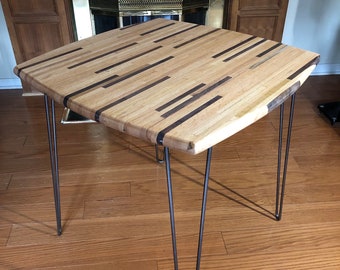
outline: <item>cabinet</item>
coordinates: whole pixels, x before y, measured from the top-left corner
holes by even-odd
[[[72,10],[71,0],[11,0],[1,0],[2,5],[14,52],[17,64],[25,61],[51,50],[74,41],[74,36],[72,18]],[[23,83],[24,94],[30,94],[35,93],[35,91]]]
[[[288,4],[288,0],[226,0],[225,4],[224,23],[224,28],[257,36],[277,41],[281,41]]]

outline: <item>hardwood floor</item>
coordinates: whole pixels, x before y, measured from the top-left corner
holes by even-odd
[[[155,163],[153,146],[139,140],[118,133],[99,124],[58,125],[63,235],[56,236],[53,195],[50,172],[44,110],[42,97],[21,97],[21,91],[0,91],[0,269],[87,269],[158,270],[173,269],[165,171],[164,165]],[[214,148],[203,246],[202,269],[340,269],[340,127],[334,127],[318,112],[317,103],[340,100],[340,76],[316,76],[309,78],[298,93],[297,98],[283,214],[281,222],[274,221],[275,186],[278,116],[277,110]],[[172,152],[173,183],[179,262],[180,269],[194,269],[201,202],[201,196],[206,153],[195,156]],[[57,107],[59,119],[63,108]]]

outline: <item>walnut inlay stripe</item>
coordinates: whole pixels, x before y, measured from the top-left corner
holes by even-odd
[[[170,78],[169,76],[166,76],[150,84],[123,97],[103,107],[96,111],[95,116],[95,120],[98,121],[102,112],[111,108],[125,101],[127,101],[131,98],[138,95],[138,94],[142,93],[163,82]]]
[[[186,32],[191,30],[197,27],[199,27],[199,25],[195,25],[193,26],[188,28],[177,32],[172,34],[159,39],[154,41],[156,43],[157,43],[172,37]]]
[[[319,56],[315,58],[303,66],[295,72],[288,77],[289,80],[292,80],[293,79],[306,69],[311,66],[315,64],[315,65],[318,64],[320,58]]]
[[[188,100],[185,101],[174,108],[163,114],[161,116],[165,118],[173,114],[186,107],[187,106],[213,90],[224,83],[230,80],[231,78],[232,77],[228,76],[210,86],[198,93],[194,95],[193,96],[193,97]]]
[[[146,32],[139,34],[142,36],[155,32],[168,27],[173,25],[175,24],[174,22],[169,24],[168,24],[157,28]]]
[[[194,92],[201,88],[205,86],[207,84],[202,83],[194,87],[182,94],[166,103],[156,109],[156,111],[160,112],[161,111],[175,103],[180,100]]]
[[[257,55],[257,57],[261,57],[267,54],[273,50],[277,48],[283,44],[281,43],[279,43],[273,46],[261,53]]]
[[[81,89],[74,92],[65,96],[63,102],[64,106],[67,107],[67,103],[70,98],[77,95],[87,91],[92,90],[98,87],[102,87],[103,85],[109,81],[113,80],[119,76],[117,75],[113,75],[103,80],[99,81]]]
[[[265,39],[263,39],[254,44],[231,56],[223,60],[223,62],[227,62],[237,57],[254,48],[258,46],[267,40]]]
[[[197,40],[207,36],[220,30],[221,29],[215,29],[213,30],[208,32],[204,34],[198,36],[192,39],[182,43],[175,46],[173,47],[175,48],[179,48],[183,46],[193,42]]]
[[[98,82],[92,84],[88,86],[65,96],[63,103],[65,107],[67,107],[67,103],[70,98],[88,91],[90,91],[100,87],[107,88],[122,81],[132,77],[145,71],[163,63],[175,57],[171,56],[170,56],[166,58],[149,65],[143,67],[135,71],[120,77],[118,75],[114,75],[107,78]]]
[[[120,51],[124,49],[128,48],[132,46],[137,45],[137,43],[135,42],[132,43],[119,48],[113,50],[99,55],[88,59],[79,63],[73,65],[68,67],[68,69],[71,69],[82,65],[90,62],[101,58],[106,56]]]
[[[231,47],[224,50],[223,51],[212,56],[214,58],[216,58],[233,50],[237,48],[238,47],[239,47],[256,38],[256,36],[253,36],[249,38],[240,42],[235,45],[234,45]]]
[[[261,59],[261,60],[254,64],[249,67],[249,69],[254,69],[261,65],[265,63],[282,52],[284,50],[287,48],[287,45],[283,45],[281,48],[268,56]]]
[[[30,67],[46,62],[60,57],[63,56],[67,55],[80,50],[84,48],[79,47],[79,48],[74,49],[60,54],[52,57],[47,58],[43,60],[36,62],[32,64],[30,64],[20,68],[18,71],[20,74],[21,70],[22,70],[26,68]]]
[[[122,64],[130,61],[147,54],[156,50],[160,48],[162,48],[162,46],[158,46],[158,47],[153,48],[144,52],[142,52],[138,54],[121,61],[106,67],[94,72],[98,74],[105,71],[117,66],[118,66]]]
[[[293,94],[299,89],[301,85],[300,81],[297,81],[290,87],[283,92],[273,100],[269,103],[267,105],[268,111],[271,111],[276,108],[281,104],[289,97]]]
[[[170,125],[166,128],[160,131],[157,136],[157,144],[158,144],[162,145],[163,143],[164,136],[169,132],[177,127],[194,116],[201,112],[208,107],[223,97],[221,96],[217,96],[200,106],[198,108],[179,119],[172,124]]]
[[[120,77],[116,80],[107,84],[103,85],[105,86],[102,87],[107,88],[115,84],[132,77],[143,72],[161,64],[170,60],[174,58],[174,56],[170,56],[168,57],[163,59],[152,64],[146,66],[142,68],[128,74],[124,76]]]

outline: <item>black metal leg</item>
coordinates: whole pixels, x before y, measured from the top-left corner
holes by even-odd
[[[55,101],[51,100],[51,105],[49,99],[47,95],[44,96],[47,127],[49,146],[50,157],[52,177],[54,193],[55,209],[56,213],[57,231],[57,235],[61,235],[62,232],[61,219],[60,194],[59,181],[58,158],[57,145],[57,135],[56,131],[55,112],[55,107],[54,102]]]
[[[174,209],[173,203],[172,186],[171,176],[170,159],[169,150],[166,146],[164,149],[164,154],[166,165],[167,184],[168,192],[169,209],[170,215],[171,228],[172,238],[173,253],[174,265],[174,270],[178,270],[178,262],[177,253],[176,236],[175,226]]]
[[[212,152],[212,148],[213,147],[209,148],[207,152],[206,165],[205,176],[203,193],[202,204],[201,212],[200,229],[199,234],[198,249],[197,253],[196,270],[200,270],[200,265],[202,248],[203,236],[204,229],[205,213],[207,201],[208,187],[210,171],[211,160]]]
[[[177,254],[176,237],[175,224],[174,211],[172,189],[171,172],[170,161],[170,157],[169,150],[166,146],[164,149],[164,154],[166,166],[166,170],[168,191],[169,207],[171,227],[173,249],[174,269],[178,270],[178,261]],[[199,236],[197,256],[196,269],[199,270],[200,266],[202,247],[204,229],[205,213],[207,201],[208,187],[210,171],[211,160],[212,152],[212,148],[209,148],[207,153],[205,176],[203,193],[202,202],[201,215]]]
[[[285,189],[287,169],[290,144],[291,135],[292,127],[294,113],[295,97],[294,93],[291,98],[290,112],[289,119],[287,134],[285,152],[283,172],[282,173],[282,178],[281,175],[282,153],[283,127],[284,107],[284,103],[280,105],[280,116],[279,139],[278,156],[277,173],[277,177],[276,198],[276,202],[275,217],[278,221],[281,220],[282,215],[283,201]]]
[[[156,143],[155,146],[155,150],[156,162],[160,163],[160,164],[164,162],[164,156],[163,159],[161,158],[159,158],[159,147]]]

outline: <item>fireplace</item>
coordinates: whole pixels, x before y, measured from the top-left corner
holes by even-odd
[[[90,0],[89,3],[94,22],[95,30],[96,34],[124,26],[147,21],[159,17],[168,19],[185,21],[204,25],[205,23],[206,12],[209,6],[209,0],[130,0],[118,0],[114,1],[110,0]]]

